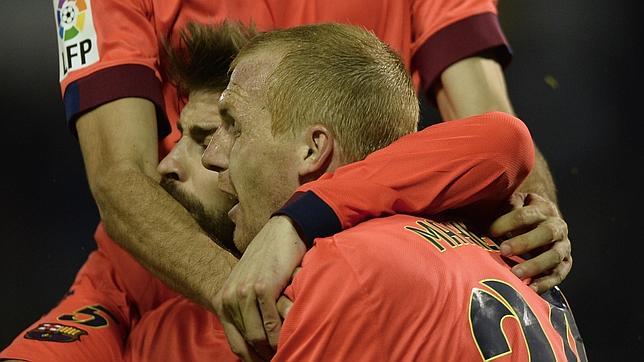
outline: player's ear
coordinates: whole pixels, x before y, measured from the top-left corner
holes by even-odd
[[[334,157],[335,139],[331,131],[326,127],[322,125],[314,125],[309,127],[302,135],[304,137],[300,155],[300,164],[298,170],[299,175],[301,179],[310,180],[316,179],[328,170],[329,166],[332,162]]]

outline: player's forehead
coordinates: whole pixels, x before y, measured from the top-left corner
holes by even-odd
[[[230,81],[220,100],[220,106],[224,108],[233,107],[242,102],[247,102],[251,99],[256,99],[264,95],[266,82],[279,63],[282,57],[281,55],[262,50],[241,57],[232,71]]]
[[[202,123],[220,122],[219,117],[218,99],[219,99],[221,93],[214,91],[199,90],[190,92],[188,101],[181,112],[181,115],[178,123],[184,130],[192,126]]]

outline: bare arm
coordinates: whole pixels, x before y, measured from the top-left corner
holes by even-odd
[[[158,159],[158,153],[155,108],[151,102],[140,98],[124,98],[103,105],[81,116],[76,125],[90,188],[98,207],[100,215],[110,236],[121,246],[128,251],[145,267],[169,286],[193,300],[209,308],[212,298],[226,279],[235,261],[234,257],[216,245],[201,229],[188,212],[158,185],[160,177],[156,170]]]
[[[502,237],[512,236],[500,248],[505,255],[520,255],[545,245],[551,245],[549,250],[513,268],[514,273],[521,277],[535,277],[545,270],[548,271],[530,285],[541,293],[564,280],[572,265],[571,249],[567,226],[558,209],[555,185],[546,161],[535,145],[535,167],[517,191],[523,194],[511,200],[514,210],[500,217],[492,223],[490,231],[493,236]],[[515,114],[508,96],[502,68],[496,61],[482,57],[471,57],[455,63],[442,72],[436,95],[436,102],[445,121],[495,110]]]
[[[482,57],[472,57],[460,61],[447,68],[441,75],[441,85],[436,94],[437,105],[444,120],[462,119],[466,117],[491,111],[500,111],[514,115],[514,111],[507,93],[506,85],[502,69],[496,61]],[[535,145],[535,166],[529,176],[517,191],[538,194],[556,203],[557,202],[554,182],[546,161]]]

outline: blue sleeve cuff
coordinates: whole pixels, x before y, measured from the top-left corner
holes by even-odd
[[[74,81],[67,86],[63,97],[68,125],[73,135],[77,138],[76,122],[81,115],[97,107],[109,102],[126,97],[135,97],[147,99],[155,104],[159,139],[165,138],[171,131],[170,125],[166,117],[161,83],[156,77],[154,70],[142,65],[130,64],[124,64],[111,67],[97,71],[87,76]]]
[[[334,235],[342,230],[341,223],[331,207],[328,205],[313,192],[308,191],[306,192],[296,192],[284,205],[284,206],[274,213],[273,216],[282,215],[288,216],[292,221],[295,227],[309,250],[312,246],[315,238]]]

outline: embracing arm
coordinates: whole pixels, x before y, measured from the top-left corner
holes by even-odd
[[[329,236],[371,218],[395,214],[433,215],[449,210],[476,205],[482,209],[493,210],[512,193],[525,178],[533,165],[533,148],[529,132],[521,121],[505,113],[492,112],[448,123],[438,124],[402,138],[384,149],[374,152],[364,160],[341,167],[335,171],[300,187],[294,197],[277,213],[287,215],[293,219],[303,235],[309,241],[316,237]]]
[[[430,97],[436,101],[444,120],[460,119],[461,117],[493,111],[514,113],[507,93],[503,70],[510,62],[513,53],[503,32],[497,15],[497,1],[484,0],[414,0],[412,8],[416,50],[413,55],[412,67],[420,76],[425,91],[431,91]],[[502,216],[492,223],[489,232],[499,240],[509,237],[500,247],[504,255],[517,255],[546,245],[550,246],[549,250],[513,268],[517,275],[534,276],[544,272],[550,273],[551,278],[532,280],[536,289],[543,291],[561,282],[571,268],[570,245],[567,235],[567,226],[560,214],[556,204],[556,192],[552,176],[540,151],[535,148],[535,167],[510,201],[513,210]]]
[[[568,228],[558,208],[555,185],[546,161],[535,145],[535,166],[510,201],[513,210],[501,216],[490,225],[490,234],[499,238],[511,237],[501,245],[501,251],[507,256],[524,254],[541,246],[550,246],[548,250],[514,267],[513,271],[520,277],[535,277],[544,272],[539,278],[534,278],[531,286],[539,292],[543,292],[562,282],[572,268],[571,244],[568,238]],[[512,114],[513,110],[507,92],[502,68],[497,61],[483,57],[470,57],[454,63],[441,73],[440,81],[436,89],[436,100],[444,120],[450,120],[491,111],[502,111]]]
[[[101,218],[109,235],[122,247],[128,251],[145,267],[169,286],[210,309],[210,301],[224,281],[235,262],[234,257],[216,245],[202,230],[186,210],[159,186],[157,137],[155,108],[151,102],[141,98],[123,98],[98,107],[82,115],[76,124],[80,144],[90,188],[98,207]]]
[[[439,85],[436,92],[436,101],[444,121],[463,118],[491,111],[497,111],[515,114],[508,96],[502,68],[497,61],[483,57],[472,57],[456,62],[441,73]],[[535,145],[535,167],[517,191],[538,194],[556,203],[556,192],[554,182],[546,161]]]

